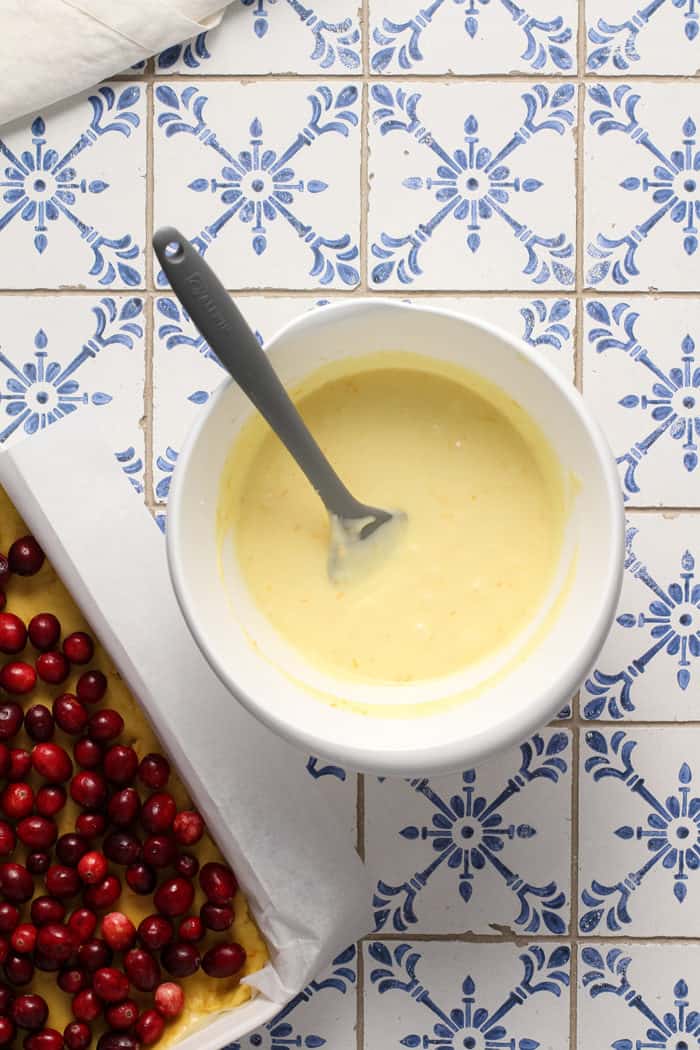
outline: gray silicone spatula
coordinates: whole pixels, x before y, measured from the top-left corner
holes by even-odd
[[[215,274],[187,239],[174,227],[162,227],[155,232],[153,240],[154,249],[173,291],[221,363],[266,420],[294,458],[325,505],[331,520],[331,539],[327,570],[333,582],[344,582],[353,578],[375,560],[378,552],[384,553],[385,545],[378,546],[378,540],[391,539],[392,527],[405,519],[403,512],[392,512],[362,503],[351,494],[327,459],[305,424],[249,326]]]

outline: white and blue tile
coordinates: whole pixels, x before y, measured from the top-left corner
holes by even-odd
[[[578,17],[576,0],[533,0],[526,10],[508,0],[434,0],[426,4],[417,0],[370,0],[370,67],[373,74],[475,74],[544,73],[575,74],[577,64],[576,34]]]
[[[0,288],[15,289],[79,287],[111,290],[143,287],[144,280],[144,252],[146,197],[145,90],[139,83],[113,82],[5,126],[0,131]]]
[[[53,296],[9,297],[0,298],[0,446],[4,447],[60,423],[62,419],[76,412],[92,415],[96,431],[107,442],[136,492],[143,495],[144,441],[141,423],[144,412],[144,304],[141,297],[122,295],[96,297],[81,295],[68,297]]]
[[[667,937],[700,935],[700,769],[698,761],[700,729],[632,727],[589,729],[581,740],[579,838],[579,931],[583,936]]]
[[[700,277],[700,254],[698,250],[698,223],[700,215],[700,153],[697,130],[700,119],[700,98],[691,83],[642,82],[595,84],[588,87],[585,111],[585,220],[586,282],[589,287],[619,290],[696,290]]]
[[[644,721],[700,721],[700,705],[698,687],[700,680],[700,545],[694,517],[682,514],[672,518],[653,515],[636,516],[627,525],[625,567],[622,590],[615,621],[593,671],[580,690],[582,716],[588,719]]]
[[[313,981],[286,1006],[275,1018],[253,1033],[228,1045],[224,1050],[288,1050],[295,1047],[311,1050],[327,1045],[335,1050],[357,1050],[356,1032],[357,948],[352,945],[339,954],[333,961],[327,971]]]
[[[700,507],[698,442],[700,438],[700,362],[696,347],[700,338],[700,308],[695,300],[629,299],[588,300],[584,310],[583,390],[589,405],[603,427],[618,464],[625,501],[631,506]]]
[[[358,0],[319,0],[313,3],[303,3],[298,0],[242,0],[227,7],[220,25],[188,41],[172,46],[155,58],[155,69],[158,74],[220,75],[283,74],[356,74],[362,72],[362,45]]]
[[[284,82],[258,82],[254,84],[179,81],[155,85],[155,177],[154,208],[156,225],[176,222],[215,269],[227,288],[353,288],[359,283],[360,173],[360,139],[361,85],[335,80],[328,83]],[[159,271],[156,283],[164,288],[166,279]]]
[[[577,1017],[578,1021],[578,1050],[690,1050],[700,1042],[700,944],[632,944],[628,942],[621,946],[600,943],[581,946],[578,964],[579,986]]]
[[[696,74],[700,63],[700,10],[696,0],[655,0],[641,4],[636,0],[619,0],[613,7],[608,0],[586,0],[587,44],[586,71],[608,76],[614,75],[647,74],[684,76]]]
[[[489,82],[441,84],[426,82],[403,83],[390,80],[370,86],[370,152],[369,263],[371,286],[376,289],[497,289],[563,291],[574,283],[576,189],[574,176],[576,97],[575,85],[553,82],[529,85]]]
[[[376,931],[381,934],[490,934],[503,931],[524,936],[567,933],[570,909],[571,741],[570,733],[559,729],[542,731],[516,749],[465,772],[445,777],[408,780],[366,778],[365,787],[365,858],[375,885],[373,903]]]
[[[437,1047],[441,1050],[564,1050],[569,1046],[570,946],[555,943],[533,944],[471,944],[428,941],[414,943],[373,941],[364,945],[365,998],[364,1007],[364,1050],[394,1050]]]

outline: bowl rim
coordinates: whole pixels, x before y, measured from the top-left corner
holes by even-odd
[[[505,343],[548,376],[586,430],[606,493],[605,510],[609,525],[608,557],[601,578],[597,613],[584,640],[553,679],[529,696],[529,701],[494,725],[464,735],[421,747],[392,747],[383,733],[369,733],[366,747],[344,741],[341,731],[334,737],[283,717],[284,705],[276,705],[251,695],[234,679],[206,637],[191,609],[182,554],[182,515],[191,456],[220,399],[224,398],[233,380],[225,377],[190,430],[176,464],[169,496],[166,536],[168,566],[176,598],[189,629],[206,660],[235,699],[264,724],[299,747],[358,771],[390,775],[457,770],[522,741],[554,718],[566,698],[572,697],[594,664],[612,624],[621,589],[624,570],[625,513],[615,461],[601,429],[575,385],[568,382],[556,367],[539,351],[498,326],[472,315],[422,301],[418,303],[386,297],[362,297],[323,303],[322,308],[303,312],[282,326],[264,346],[269,353],[294,330],[320,324],[332,325],[337,316],[380,309],[399,312],[423,312],[472,326]],[[395,723],[395,719],[371,718],[375,728]]]

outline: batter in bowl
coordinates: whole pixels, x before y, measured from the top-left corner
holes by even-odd
[[[293,396],[305,421],[349,489],[365,502],[405,512],[408,518],[399,540],[370,574],[343,586],[334,585],[327,573],[329,522],[322,504],[279,440],[258,416],[248,422],[230,454],[223,477],[219,508],[219,537],[232,537],[241,573],[255,602],[279,634],[316,666],[342,677],[377,683],[415,682],[453,673],[481,661],[516,638],[536,614],[552,584],[561,553],[565,502],[561,468],[543,433],[525,411],[502,392],[476,375],[426,357],[386,352],[328,366],[307,380]]]

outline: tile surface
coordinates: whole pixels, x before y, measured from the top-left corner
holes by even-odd
[[[693,0],[316,0],[240,0],[228,7],[221,25],[78,97],[0,129],[0,447],[56,425],[73,412],[89,414],[124,470],[124,499],[143,498],[165,532],[170,485],[184,441],[223,377],[219,364],[172,296],[147,246],[154,225],[173,222],[192,238],[232,291],[262,344],[296,315],[354,297],[385,295],[482,319],[520,338],[581,390],[613,450],[628,522],[622,595],[604,648],[562,717],[488,763],[444,777],[395,781],[359,776],[319,756],[298,756],[371,869],[374,931],[362,944],[348,947],[274,1021],[226,1050],[687,1050],[700,1044],[700,605],[699,341],[700,113],[700,4]]]

